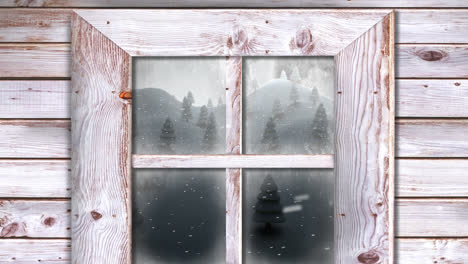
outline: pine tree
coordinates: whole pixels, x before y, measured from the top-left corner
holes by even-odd
[[[284,114],[281,104],[280,100],[278,99],[276,99],[273,104],[272,111],[272,115],[274,120],[277,121],[281,120],[283,118]]]
[[[213,104],[211,98],[208,100],[207,107],[209,108],[213,108]]]
[[[278,151],[279,149],[279,138],[276,131],[276,126],[275,122],[273,118],[269,118],[268,122],[266,124],[263,134],[262,140],[261,142],[264,146],[265,152],[268,153],[273,153]]]
[[[270,231],[272,227],[271,224],[274,223],[281,223],[285,222],[285,218],[282,211],[282,206],[280,201],[280,197],[278,193],[278,188],[275,182],[269,174],[264,180],[259,193],[257,197],[257,202],[255,207],[254,220],[259,223],[265,223],[265,231]]]
[[[320,96],[317,88],[315,86],[312,90],[310,97],[310,101],[311,101],[314,108],[315,108],[320,100]]]
[[[284,80],[288,80],[288,78],[286,72],[283,70],[282,70],[280,75],[280,79]]]
[[[297,108],[298,108],[300,104],[299,99],[299,93],[297,85],[293,84],[292,85],[289,96],[290,102],[290,107]]]
[[[169,152],[169,153],[173,152],[172,145],[176,142],[176,138],[174,125],[170,118],[168,116],[165,121],[161,130],[159,144],[161,149],[165,152]]]
[[[186,121],[187,122],[191,120],[192,119],[192,115],[190,99],[189,99],[186,97],[183,98],[182,107],[182,119]]]
[[[290,77],[290,80],[295,83],[299,84],[299,83],[301,80],[301,78],[298,67],[296,66],[294,66]]]
[[[205,128],[206,128],[208,121],[208,110],[206,106],[205,105],[201,107],[198,120],[197,122],[197,126],[204,129]]]
[[[195,101],[193,95],[191,91],[189,91],[187,95],[187,99],[188,99],[191,106],[192,106]]]
[[[325,108],[324,108],[323,104],[320,104],[316,112],[314,119],[312,123],[311,132],[313,141],[316,142],[320,152],[323,153],[327,152],[330,144],[329,144],[328,121],[328,120]]]
[[[202,150],[206,152],[213,150],[217,141],[217,128],[215,116],[212,111],[209,116],[208,122],[206,126],[206,129],[203,136],[202,143]]]

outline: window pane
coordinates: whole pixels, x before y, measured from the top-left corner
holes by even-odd
[[[333,154],[334,98],[334,62],[332,57],[245,57],[243,61],[244,111],[244,138],[246,154]]]
[[[133,239],[133,264],[157,263],[225,263],[225,170],[221,169],[133,169],[133,225],[132,229]]]
[[[196,58],[164,57],[143,57],[134,59],[133,64],[133,139],[134,154],[220,154],[225,153],[225,59],[212,57]]]
[[[245,263],[306,263],[319,264],[333,263],[334,213],[334,174],[332,169],[248,169],[243,171],[243,256]]]

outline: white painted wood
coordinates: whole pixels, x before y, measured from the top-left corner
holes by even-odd
[[[19,81],[0,81],[0,118],[70,118],[70,81]]]
[[[396,54],[398,58],[396,72],[396,77],[403,78],[433,78],[437,77],[452,78],[464,78],[468,77],[468,45],[464,44],[451,45],[419,44],[401,44],[396,46]]]
[[[403,0],[393,1],[371,0],[310,0],[306,1],[302,0],[243,0],[232,1],[214,0],[205,0],[201,1],[191,0],[180,0],[175,2],[170,0],[160,0],[156,1],[150,0],[82,0],[78,1],[74,0],[5,0],[0,3],[0,7],[114,7],[186,7],[261,7],[265,8],[276,7],[283,7],[288,8],[297,7],[301,8],[306,7],[334,8],[346,7],[350,8],[365,7],[369,8],[384,7],[439,7],[443,8],[456,7],[468,7],[468,3],[462,0]]]
[[[397,239],[396,245],[398,252],[396,256],[396,263],[403,264],[417,264],[426,263],[455,264],[468,263],[468,239],[464,238],[456,239],[451,238],[431,239],[418,239],[410,238],[404,239]]]
[[[444,199],[414,199],[398,198],[396,204],[396,209],[398,212],[398,218],[395,219],[395,224],[396,236],[403,237],[468,237],[468,225],[466,225],[466,220],[468,216],[468,199],[464,198]]]
[[[70,77],[70,44],[0,44],[0,77]]]
[[[124,51],[81,18],[74,14],[72,18],[73,59],[72,64],[72,128],[72,208],[73,212],[72,225],[72,263],[80,264],[107,263],[123,264],[131,262],[131,118],[131,100],[125,98],[131,98],[131,57]]]
[[[12,200],[0,199],[0,237],[28,237],[32,238],[37,237],[70,237],[70,202],[66,200]]]
[[[393,180],[394,115],[393,50],[393,31],[394,19],[392,13],[342,51],[335,57],[336,85],[337,94],[335,98],[336,113],[335,130],[335,199],[334,207],[335,213],[335,263],[393,263],[393,201],[394,193]]]
[[[237,155],[242,154],[242,57],[227,57],[226,60],[226,151],[233,159]],[[237,167],[223,166],[229,169],[226,169],[226,263],[238,264],[242,263],[242,170]],[[218,162],[210,162],[210,164],[218,164]],[[232,164],[231,158],[227,163]],[[190,160],[189,165],[193,161]]]
[[[61,197],[70,197],[71,193],[70,172],[70,162],[67,160],[0,160],[0,177],[1,181],[0,188],[0,197],[52,197],[56,198]]]
[[[398,157],[468,157],[468,120],[455,120],[445,119],[435,120],[418,119],[404,120],[397,120],[397,126],[396,135],[398,142],[396,146],[396,152]]]
[[[65,120],[46,121],[42,120],[0,120],[0,135],[2,135],[2,140],[0,140],[0,158],[66,158],[70,157],[70,122]]]
[[[400,159],[396,161],[396,171],[398,176],[396,182],[396,196],[401,197],[468,197],[467,179],[468,171],[468,159]]]
[[[468,81],[455,79],[449,80],[433,80],[429,79],[425,80],[405,80],[396,80],[396,107],[397,111],[396,115],[400,117],[468,117],[468,85]]]
[[[261,56],[310,55],[333,56],[383,18],[391,10],[374,10],[370,11],[350,10],[245,10],[218,10],[107,10],[96,10],[84,9],[75,11],[85,20],[127,52],[133,56],[198,56],[202,55],[217,56],[237,56],[254,55]]]
[[[70,42],[70,23],[71,11],[66,9],[13,9],[0,9],[0,42]]]
[[[28,239],[0,239],[0,262],[3,263],[28,264],[34,263],[49,264],[67,264],[71,262],[71,241],[67,239],[36,239],[32,240]]]
[[[133,155],[132,162],[133,168],[333,168],[334,164],[334,160],[333,155]]]

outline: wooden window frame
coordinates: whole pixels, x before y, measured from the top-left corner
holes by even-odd
[[[335,168],[335,263],[393,263],[394,145],[394,12],[390,10],[263,9],[137,10],[75,10],[72,18],[72,263],[131,263],[131,168],[227,168],[226,185],[226,263],[241,263],[241,168],[279,167],[302,168]],[[226,143],[228,155],[132,155],[131,150],[131,116],[132,56],[226,56]],[[335,64],[335,155],[241,155],[242,111],[242,56],[333,56]]]

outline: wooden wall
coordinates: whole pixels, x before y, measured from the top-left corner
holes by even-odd
[[[284,7],[293,5],[305,7],[397,7],[396,42],[396,185],[396,263],[412,264],[429,263],[468,263],[468,55],[468,2],[461,0],[417,0],[383,1],[379,0],[279,1],[270,0],[272,6]],[[5,0],[0,3],[0,256],[0,263],[70,263],[70,163],[70,19],[71,7],[145,7],[170,6],[173,1],[119,0],[112,2],[108,0],[58,0]],[[240,1],[238,5],[253,6],[268,5],[267,1]],[[226,2],[213,0],[204,2],[206,6],[224,6]],[[197,1],[185,0],[186,6],[197,6]],[[422,4],[432,9],[420,9]]]

